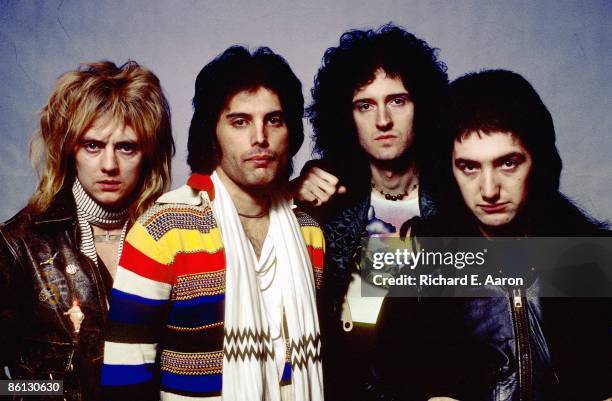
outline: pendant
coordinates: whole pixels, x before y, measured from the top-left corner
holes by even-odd
[[[78,334],[80,330],[81,325],[85,317],[85,315],[82,311],[78,304],[78,300],[74,299],[71,308],[66,312],[64,312],[64,315],[68,315],[73,325],[74,329],[74,333]]]

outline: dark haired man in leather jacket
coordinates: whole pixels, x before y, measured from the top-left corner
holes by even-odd
[[[441,143],[444,164],[441,182],[448,182],[448,191],[436,217],[414,227],[418,241],[437,236],[466,237],[485,237],[494,255],[506,255],[491,265],[504,276],[508,268],[521,269],[524,283],[515,285],[488,285],[465,287],[462,296],[451,298],[432,297],[434,289],[423,290],[419,299],[388,298],[381,325],[381,352],[388,358],[373,369],[380,399],[491,401],[600,401],[612,396],[612,295],[609,271],[605,265],[580,263],[547,270],[539,265],[528,265],[514,242],[533,243],[540,237],[590,237],[609,236],[604,224],[594,221],[559,192],[561,161],[555,145],[555,133],[550,114],[533,88],[523,77],[510,71],[494,70],[465,75],[451,84],[446,141]],[[500,237],[506,237],[507,243],[496,248]],[[583,259],[587,253],[583,247],[576,255]],[[544,292],[546,288],[556,288],[555,294]]]

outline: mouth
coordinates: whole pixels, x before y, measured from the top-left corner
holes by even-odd
[[[269,163],[271,163],[275,158],[271,155],[265,154],[261,154],[259,155],[255,155],[251,156],[244,160],[247,162],[252,162],[255,166],[256,167],[267,167]]]
[[[102,190],[102,191],[109,192],[114,192],[120,189],[121,183],[120,181],[112,180],[100,180],[102,181],[97,181],[97,185],[98,183]]]
[[[396,138],[396,135],[390,134],[384,134],[376,137],[375,138],[376,141],[381,141],[385,140],[392,139]]]
[[[482,209],[485,213],[490,214],[503,212],[506,208],[508,206],[508,202],[503,202],[505,203],[500,203],[489,205],[491,204],[483,204],[477,206]]]

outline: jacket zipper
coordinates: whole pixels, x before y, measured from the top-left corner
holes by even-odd
[[[528,315],[526,309],[526,300],[522,288],[512,288],[510,294],[512,309],[512,313],[516,343],[516,352],[518,365],[519,387],[519,401],[531,401],[533,396],[532,375],[532,363],[530,350],[529,337]]]

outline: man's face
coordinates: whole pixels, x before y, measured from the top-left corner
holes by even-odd
[[[130,127],[111,119],[97,119],[91,128],[82,134],[74,150],[77,176],[86,193],[102,206],[113,209],[125,208],[138,184],[143,162],[143,153],[137,135]]]
[[[244,189],[263,189],[275,184],[282,173],[286,172],[288,161],[288,151],[289,135],[279,98],[275,93],[265,88],[261,87],[254,91],[242,91],[233,96],[219,116],[216,128],[217,139],[220,150],[220,160],[217,170],[221,177],[225,176],[238,186]]]
[[[374,160],[387,161],[396,159],[405,153],[411,146],[414,138],[413,128],[414,110],[414,104],[400,77],[391,78],[380,68],[376,71],[374,81],[356,90],[353,97],[353,116],[358,135],[359,143],[366,153]]]
[[[512,222],[525,205],[528,195],[528,181],[532,168],[532,157],[517,137],[510,133],[498,132],[487,134],[480,132],[473,132],[455,141],[452,159],[453,173],[463,197],[465,203],[477,219],[482,230],[486,233],[487,229],[498,228]]]

